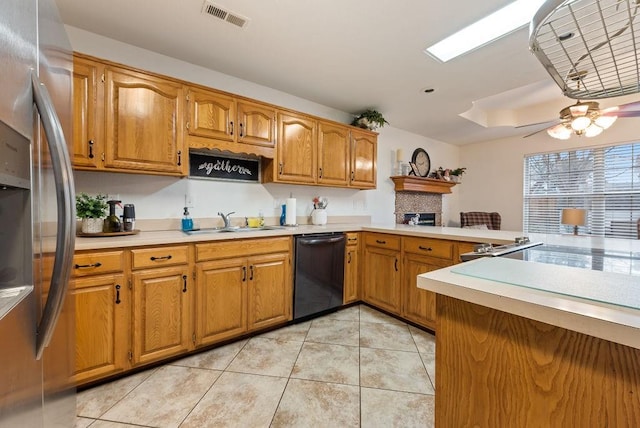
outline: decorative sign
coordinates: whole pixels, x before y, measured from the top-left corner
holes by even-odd
[[[222,180],[228,180],[248,182],[260,182],[260,159],[235,158],[213,154],[204,154],[200,152],[190,152],[189,157],[189,176],[192,178],[198,178]]]

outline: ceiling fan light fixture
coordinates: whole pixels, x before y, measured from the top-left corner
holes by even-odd
[[[601,116],[595,119],[595,124],[605,130],[609,128],[617,119],[617,116]]]
[[[584,132],[585,137],[594,137],[601,134],[602,133],[604,129],[594,123],[595,124],[590,125]]]
[[[575,117],[576,116],[583,116],[587,114],[589,108],[589,104],[583,104],[579,103],[569,107],[571,115]]]
[[[555,126],[548,129],[547,130],[548,135],[552,137],[557,139],[566,140],[570,138],[572,134],[572,131],[563,124],[559,124]]]
[[[589,117],[585,116],[578,116],[571,120],[571,128],[576,131],[583,131],[587,129],[592,123],[592,121]]]

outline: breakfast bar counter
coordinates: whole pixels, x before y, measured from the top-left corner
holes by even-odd
[[[484,258],[418,276],[418,287],[437,293],[436,352],[436,426],[524,427],[529,426],[637,426],[640,418],[640,277],[616,273],[596,271],[499,258]]]

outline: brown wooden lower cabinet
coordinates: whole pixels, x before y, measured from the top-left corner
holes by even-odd
[[[360,286],[360,267],[361,263],[360,250],[360,234],[358,233],[351,232],[346,234],[345,260],[344,263],[345,268],[344,277],[343,303],[346,304],[358,301],[360,298],[360,294],[359,290]]]
[[[217,260],[198,263],[196,267],[196,346],[202,346],[218,342],[233,337],[238,336],[247,330],[247,282],[247,268],[245,259],[234,258],[225,260]]]
[[[194,291],[192,287],[193,283],[190,279],[188,265],[172,267],[149,269],[132,273],[133,293],[133,332],[132,361],[134,365],[144,364],[188,351],[192,346],[191,308]]]
[[[124,370],[128,364],[127,355],[129,344],[128,338],[130,331],[129,316],[131,305],[131,295],[122,274],[116,275],[104,275],[75,279],[70,282],[70,295],[75,301],[75,370],[73,376],[73,382],[78,383],[113,374]]]
[[[430,238],[404,237],[386,234],[366,232],[364,236],[364,264],[362,274],[362,295],[365,302],[435,331],[436,323],[435,293],[417,288],[416,279],[417,275],[452,265],[459,262],[459,254],[470,250],[472,243]]]
[[[436,427],[622,427],[638,426],[640,419],[640,350],[576,332],[438,294],[437,299],[436,374],[435,417]]]
[[[292,280],[291,257],[291,237],[238,240],[196,244],[196,301],[195,312],[196,326],[195,333],[197,346],[205,346],[240,335],[247,332],[285,323],[292,318]]]

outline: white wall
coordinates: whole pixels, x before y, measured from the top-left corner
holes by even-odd
[[[255,184],[185,179],[169,177],[111,173],[79,172],[75,174],[77,192],[118,195],[124,203],[135,203],[137,219],[164,219],[181,217],[185,194],[190,192],[195,206],[191,211],[194,217],[215,217],[218,211],[236,211],[238,216],[257,215],[260,210],[267,216],[279,216],[282,202],[291,192],[298,199],[297,216],[309,215],[312,197],[320,195],[329,198],[328,215],[369,215],[376,223],[393,223],[395,195],[391,179],[396,150],[402,148],[407,162],[415,148],[422,147],[429,153],[433,167],[459,167],[459,148],[388,126],[381,129],[378,140],[377,189],[364,191],[322,187],[273,184]],[[126,44],[75,28],[67,26],[67,31],[74,51],[174,77],[340,122],[349,123],[352,115],[292,95]],[[443,223],[458,215],[458,186],[452,194],[443,197]]]
[[[619,119],[612,127],[596,137],[591,138],[574,136],[567,140],[557,140],[542,132],[528,138],[516,137],[462,146],[460,154],[460,165],[467,167],[467,172],[464,176],[464,183],[456,188],[459,189],[461,211],[498,211],[502,217],[502,230],[522,230],[523,222],[523,178],[524,156],[528,154],[541,153],[592,146],[599,146],[624,142],[637,141],[640,136],[638,129],[638,119]]]

